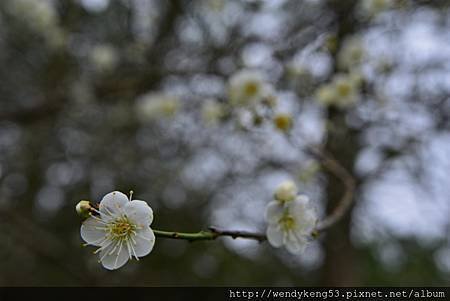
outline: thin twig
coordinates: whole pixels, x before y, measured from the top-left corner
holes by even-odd
[[[309,147],[308,150],[311,154],[320,160],[323,166],[336,176],[340,180],[341,180],[345,188],[344,194],[342,196],[337,205],[331,213],[320,222],[318,224],[316,227],[316,231],[319,232],[323,231],[329,228],[338,222],[342,218],[352,205],[355,188],[355,181],[353,177],[347,169],[343,166],[329,154],[324,151],[319,149],[316,147]]]
[[[67,245],[50,232],[46,230],[33,221],[11,211],[0,210],[0,219],[10,226],[10,229],[4,233],[16,243],[25,247],[36,255],[49,262],[52,266],[60,269],[65,272],[78,282],[74,284],[81,284],[86,285],[93,282],[92,280],[75,266],[62,259],[61,254],[67,253]]]
[[[228,236],[234,238],[232,239],[240,238],[251,239],[256,240],[260,242],[267,240],[267,239],[266,235],[259,233],[250,232],[246,231],[234,231],[220,230],[213,227],[208,228],[218,236]]]
[[[234,238],[232,239],[240,238],[256,240],[261,242],[266,240],[266,236],[263,234],[245,231],[238,231],[220,230],[213,227],[209,227],[209,229],[203,231],[191,233],[168,231],[154,230],[155,236],[164,238],[179,239],[191,241],[210,240],[214,240],[219,237],[223,237],[226,236]]]
[[[356,183],[355,179],[349,171],[337,160],[329,153],[324,150],[324,149],[313,144],[306,145],[306,152],[320,161],[323,167],[324,167],[343,183],[344,187],[344,193],[337,203],[337,205],[332,212],[316,225],[316,227],[312,232],[312,236],[315,237],[321,232],[331,227],[341,220],[341,219],[350,208],[353,202]],[[286,135],[286,138],[294,147],[296,143],[293,140],[291,135]],[[308,137],[303,137],[303,140],[307,141]]]

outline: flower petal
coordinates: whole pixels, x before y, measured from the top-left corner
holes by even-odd
[[[301,219],[297,220],[295,229],[294,229],[296,233],[302,233],[303,235],[307,234],[311,234],[315,227],[317,222],[317,218],[315,212],[311,212],[307,211],[309,212],[305,212]]]
[[[137,231],[137,234],[135,238],[136,244],[133,246],[136,254],[138,257],[142,257],[148,255],[152,250],[154,246],[155,242],[155,236],[153,232],[149,227],[146,227],[142,229]]]
[[[127,250],[125,243],[118,245],[117,243],[113,243],[100,252],[100,260],[103,266],[104,267],[109,270],[113,270],[117,269],[121,267],[129,260],[130,256]]]
[[[105,216],[118,215],[122,213],[123,208],[129,201],[128,197],[124,194],[118,191],[114,191],[104,196],[100,203],[99,208],[101,214]]]
[[[101,221],[94,217],[90,217],[87,219],[82,223],[80,233],[83,240],[88,244],[95,246],[100,246],[104,239],[106,234],[104,230],[100,229],[100,228],[104,226],[101,222]]]
[[[266,232],[267,238],[270,244],[275,247],[279,247],[283,245],[284,235],[284,233],[283,233],[278,225],[269,225]]]
[[[287,203],[287,206],[290,211],[294,213],[300,212],[304,210],[304,208],[306,208],[309,202],[309,198],[306,196],[301,195],[291,202]]]
[[[273,201],[268,204],[266,208],[265,217],[266,221],[270,224],[273,224],[278,223],[282,216],[284,211],[284,207],[282,203],[275,201]]]
[[[148,227],[152,223],[153,219],[153,212],[149,205],[144,201],[138,200],[134,200],[127,203],[124,208],[124,212],[130,221],[141,227]]]
[[[296,235],[292,232],[290,232],[287,236],[287,238],[285,244],[287,250],[291,253],[295,255],[299,255],[299,254],[303,253],[307,245],[308,241],[305,237]]]
[[[315,209],[309,204],[309,200],[305,197],[299,197],[287,205],[289,211],[296,221],[295,232],[308,233],[312,231],[316,224],[317,219],[317,215]]]

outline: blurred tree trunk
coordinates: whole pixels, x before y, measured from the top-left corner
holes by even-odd
[[[354,207],[354,202],[352,206],[339,223],[327,230],[324,241],[325,261],[322,270],[322,277],[321,281],[323,286],[356,286],[360,284],[361,279],[358,266],[358,258],[350,237],[352,212]],[[347,114],[339,109],[333,108],[328,108],[328,133],[325,151],[333,155],[335,159],[353,175],[353,169],[356,157],[359,151],[357,132],[348,128],[345,118]],[[345,38],[357,30],[358,26],[353,14],[358,1],[352,0],[344,1],[332,0],[328,0],[328,7],[336,13],[336,21],[334,25],[336,32],[336,41],[334,73],[338,72],[336,56],[340,49]],[[341,180],[337,178],[331,173],[327,173],[327,185],[326,189],[327,203],[326,213],[331,213],[343,196],[345,188]]]
[[[327,286],[356,286],[360,284],[360,277],[358,267],[358,259],[355,248],[352,244],[350,237],[352,211],[354,207],[353,205],[341,221],[326,231],[324,244],[325,254],[325,260],[322,272],[322,285]],[[350,173],[353,173],[353,167],[359,148],[357,137],[357,133],[347,127],[344,113],[335,109],[329,109],[329,128],[328,137],[326,145],[326,151],[332,154],[336,160],[340,162]],[[327,213],[329,213],[334,209],[344,193],[345,188],[341,180],[328,172],[326,193],[328,201],[327,206]]]

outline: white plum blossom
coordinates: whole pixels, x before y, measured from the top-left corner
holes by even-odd
[[[329,84],[325,84],[325,85],[319,87],[316,92],[315,94],[315,98],[319,104],[326,106],[330,105],[334,103],[336,98],[335,88],[333,85]]]
[[[229,95],[231,104],[237,106],[245,106],[253,104],[265,98],[267,94],[271,92],[271,87],[266,81],[262,73],[256,70],[244,69],[234,74],[229,80]]]
[[[113,70],[117,65],[119,61],[119,57],[116,50],[113,46],[105,44],[101,44],[93,47],[90,52],[89,55],[90,60],[93,64],[97,70],[104,72]]]
[[[358,69],[364,60],[366,56],[366,51],[361,36],[355,35],[345,39],[341,48],[338,54],[337,61],[338,59],[338,65],[340,69],[345,71],[350,70]]]
[[[316,99],[319,104],[326,106],[330,106],[332,105],[344,108],[350,106],[354,104],[359,100],[360,96],[360,89],[362,78],[357,72],[347,74],[338,74],[334,76],[331,82],[324,85],[318,88],[316,92]]]
[[[345,75],[339,74],[335,76],[333,83],[335,86],[336,91],[337,99],[336,105],[342,107],[346,107],[353,104],[357,102],[359,98],[359,79],[350,75]]]
[[[269,243],[276,248],[283,246],[292,254],[301,254],[305,249],[309,241],[317,221],[317,217],[315,209],[310,205],[308,197],[303,195],[299,195],[294,200],[286,202],[281,202],[276,200],[269,203],[267,207],[265,216],[268,223],[268,227],[266,233]]]
[[[106,269],[113,270],[122,267],[129,259],[142,257],[147,255],[152,251],[155,241],[155,236],[150,226],[153,220],[153,211],[145,201],[128,199],[126,195],[118,191],[114,191],[104,196],[99,205],[99,210],[93,209],[96,214],[92,214],[89,218],[84,221],[81,227],[81,236],[87,245],[91,245],[99,247],[94,253],[99,253],[99,260]]]
[[[58,23],[58,18],[56,10],[50,1],[44,0],[39,1],[31,0],[10,0],[8,4],[11,11],[16,14],[20,17],[21,16],[28,21],[31,26],[40,31],[43,31],[51,29]]]
[[[202,106],[202,118],[205,123],[209,125],[214,125],[220,122],[221,118],[225,116],[226,110],[223,104],[214,99],[209,99],[205,101],[204,102]]]
[[[175,95],[168,94],[163,92],[150,92],[141,96],[140,96],[136,102],[136,112],[141,121],[145,122],[147,121],[151,121],[163,118],[173,117],[177,113],[181,106],[180,99]]]
[[[370,17],[376,16],[378,14],[386,10],[390,9],[395,5],[395,1],[391,0],[365,0],[360,2],[360,8],[363,14],[364,14]]]
[[[52,1],[46,0],[11,0],[7,2],[9,11],[16,17],[26,23],[29,27],[32,30],[44,37],[49,45],[53,47],[58,47],[63,46],[66,42],[66,37],[64,31],[59,25],[59,18],[58,13]]]

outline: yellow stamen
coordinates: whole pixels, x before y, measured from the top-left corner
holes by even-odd
[[[258,93],[259,87],[259,86],[257,82],[250,82],[246,83],[244,88],[245,94],[246,95],[252,97],[250,96],[254,96]]]
[[[295,219],[291,216],[287,214],[285,214],[280,220],[279,222],[284,231],[288,231],[293,229],[295,227],[296,223]]]

